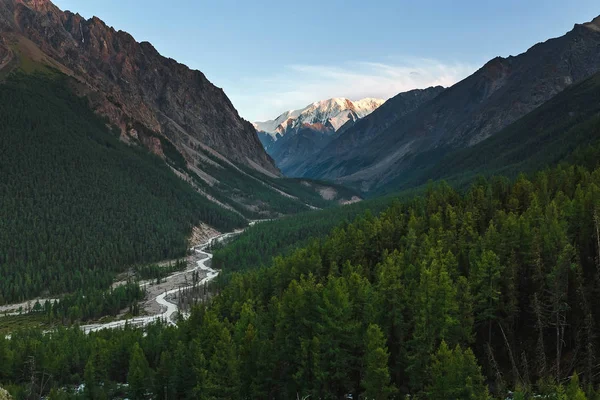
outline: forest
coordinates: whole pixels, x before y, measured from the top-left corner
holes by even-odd
[[[357,217],[367,211],[377,214],[389,207],[394,201],[414,197],[416,193],[420,193],[420,191],[406,191],[402,193],[363,201],[349,205],[296,214],[269,221],[262,222],[248,228],[233,241],[224,245],[217,244],[210,250],[214,253],[213,265],[222,272],[219,277],[220,281],[227,280],[231,273],[269,265],[275,256],[287,255],[295,249],[306,245],[313,239],[322,239],[336,227],[346,226]]]
[[[431,181],[445,180],[452,186],[462,191],[468,189],[471,183],[480,176],[487,177],[501,175],[513,180],[522,172],[532,174],[539,170],[562,162],[594,168],[597,162],[600,134],[600,73],[569,88],[553,99],[490,138],[473,147],[460,150],[450,150],[442,157],[439,150],[414,161],[414,170],[404,172],[400,179],[375,193],[370,194],[371,198],[358,204],[321,212],[300,214],[256,226],[246,232],[232,244],[222,249],[216,249],[214,261],[218,267],[226,272],[221,276],[221,280],[227,279],[229,268],[244,269],[267,265],[274,256],[288,254],[293,249],[307,244],[309,237],[320,238],[328,234],[334,227],[349,223],[358,215],[368,210],[376,214],[391,204],[394,199],[409,199],[423,194]],[[434,166],[423,168],[420,162],[430,163],[436,158],[441,158]],[[378,197],[372,197],[390,191],[394,193]],[[400,188],[404,190],[395,193]]]
[[[505,178],[479,179],[465,192],[459,192],[444,183],[431,185],[423,195],[396,202],[376,216],[368,211],[352,223],[334,229],[329,235],[275,259],[265,267],[232,273],[228,280],[215,288],[219,293],[210,304],[194,309],[190,318],[174,327],[153,326],[145,333],[131,329],[86,335],[75,329],[60,329],[50,335],[30,329],[0,340],[0,379],[18,400],[38,391],[51,392],[51,399],[72,396],[64,389],[85,381],[85,398],[110,398],[125,390],[128,398],[189,399],[267,398],[276,399],[304,397],[339,399],[351,394],[356,398],[401,398],[408,394],[417,399],[476,399],[505,398],[510,389],[519,400],[539,395],[555,399],[596,399],[599,381],[597,360],[600,339],[596,333],[600,314],[597,294],[600,289],[600,157],[593,168],[567,163],[529,177],[522,175],[512,182]]]
[[[187,239],[193,227],[203,222],[223,231],[245,226],[245,219],[208,201],[172,173],[162,160],[144,150],[120,142],[117,135],[106,127],[106,122],[94,115],[85,100],[73,96],[63,76],[29,75],[15,73],[3,83],[0,92],[0,175],[0,277],[0,304],[16,302],[36,297],[67,293],[84,289],[106,289],[112,282],[115,274],[132,265],[185,256],[188,246]]]

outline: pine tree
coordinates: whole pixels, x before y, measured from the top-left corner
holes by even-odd
[[[578,374],[575,372],[571,378],[569,383],[565,391],[567,399],[572,400],[587,400],[586,394],[584,392],[581,388]]]
[[[128,378],[127,379],[129,386],[129,391],[130,397],[134,400],[140,400],[148,398],[147,393],[151,391],[152,373],[147,360],[143,352],[138,343],[135,342],[131,355],[129,366]]]
[[[365,349],[363,378],[361,384],[364,390],[363,395],[365,399],[381,400],[388,399],[395,392],[395,388],[390,382],[390,375],[388,365],[389,354],[387,349],[385,337],[377,324],[372,324],[368,327],[365,339]]]
[[[86,398],[92,400],[96,399],[98,390],[98,384],[94,365],[93,360],[90,356],[90,358],[86,364],[84,371],[84,381],[85,385],[84,394]]]
[[[408,368],[412,390],[419,390],[423,388],[425,372],[430,355],[435,351],[440,339],[452,340],[454,343],[463,342],[466,338],[453,337],[458,323],[458,306],[455,288],[448,272],[448,267],[451,263],[448,256],[442,253],[441,248],[431,248],[427,257],[422,263],[421,275],[413,305],[415,314],[415,329],[410,345],[409,364]]]
[[[496,314],[499,307],[501,291],[501,281],[503,278],[502,274],[504,269],[501,265],[499,257],[492,251],[486,250],[475,264],[471,271],[471,284],[473,288],[474,298],[474,312],[477,317],[477,323],[487,325],[487,340],[490,344],[492,340],[492,324],[497,319]]]
[[[10,351],[7,342],[4,337],[0,334],[0,381],[7,380],[9,373],[11,369],[12,359],[11,361]]]
[[[173,373],[172,354],[168,351],[161,352],[159,363],[155,377],[154,392],[159,400],[166,400],[174,398],[173,392],[173,388],[171,380],[171,374]]]
[[[433,358],[429,370],[429,376],[430,384],[427,388],[427,399],[432,400],[463,399],[480,400],[485,400],[489,399],[488,390],[484,383],[484,379],[474,355],[470,349],[463,351],[458,344],[453,351],[443,341]]]
[[[352,319],[352,308],[346,280],[342,278],[330,278],[322,294],[322,302],[319,308],[319,317],[322,322],[319,326],[319,338],[323,351],[320,356],[323,361],[323,369],[327,377],[324,381],[323,393],[325,396],[340,397],[353,391],[355,382],[352,381],[353,369],[358,363],[353,349],[361,347],[356,335],[359,322]]]
[[[236,356],[235,347],[231,339],[231,336],[227,328],[223,326],[215,345],[214,351],[210,359],[207,370],[208,374],[205,385],[207,397],[211,399],[229,399],[239,397],[240,383],[239,378],[238,361]]]

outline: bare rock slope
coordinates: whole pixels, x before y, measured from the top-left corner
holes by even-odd
[[[213,85],[200,71],[192,70],[174,60],[161,56],[151,44],[146,42],[139,43],[128,33],[115,30],[96,17],[88,19],[68,11],[63,12],[48,0],[1,0],[0,5],[0,48],[0,64],[11,48],[11,44],[24,38],[34,43],[44,54],[64,67],[83,84],[79,90],[88,96],[99,113],[104,115],[125,134],[136,134],[140,127],[165,136],[189,159],[194,157],[185,149],[194,148],[199,142],[219,152],[232,161],[279,176],[279,171],[261,146],[253,126],[241,118],[223,90]],[[149,147],[157,144],[150,142]]]

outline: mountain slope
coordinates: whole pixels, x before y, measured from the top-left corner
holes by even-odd
[[[55,30],[56,19],[73,17],[60,13],[48,0],[4,2],[0,4],[0,161],[0,211],[10,218],[0,222],[0,249],[12,249],[0,252],[0,303],[29,299],[35,296],[109,287],[117,273],[133,265],[178,257],[186,254],[192,232],[207,230],[229,231],[247,225],[248,220],[269,218],[337,205],[357,197],[354,191],[307,180],[284,179],[264,151],[251,125],[240,119],[226,97],[199,74],[177,64],[178,71],[169,72],[175,61],[165,59],[155,70],[164,73],[166,93],[186,89],[178,87],[181,76],[191,79],[187,103],[172,103],[169,98],[152,99],[151,80],[141,81],[152,65],[136,66],[123,59],[136,73],[113,69],[121,55],[131,55],[145,46],[131,42],[131,49],[111,50],[98,60],[93,59],[94,44],[89,53],[68,47],[64,54],[54,53],[42,37],[48,36],[51,43],[63,43],[63,34],[74,27],[67,24],[65,31]],[[188,127],[201,125],[214,131],[193,130],[194,135],[174,136],[160,122],[170,107],[173,117],[187,119]],[[152,116],[161,116],[154,130],[148,126]],[[123,33],[116,33],[115,46],[122,46]],[[89,20],[87,28],[102,26],[100,21]],[[247,144],[257,142],[260,151],[255,153]],[[210,140],[218,132],[218,140]]]
[[[572,153],[583,152],[591,146],[597,146],[600,141],[600,72],[582,82],[572,85],[544,104],[491,137],[471,147],[451,151],[431,167],[426,161],[428,153],[424,153],[420,160],[414,160],[415,169],[383,188],[382,192],[422,185],[428,181],[444,179],[454,184],[466,186],[477,176],[503,175],[513,177],[520,173],[530,173],[558,163],[569,158],[578,157]]]
[[[324,203],[316,191],[307,191],[304,185],[291,189],[305,198],[300,199],[274,187],[269,180],[282,176],[261,144],[252,125],[241,119],[222,90],[213,86],[202,74],[161,56],[147,43],[139,44],[126,33],[109,28],[99,19],[84,20],[78,15],[61,11],[48,0],[9,0],[0,4],[0,79],[16,69],[30,73],[50,67],[70,77],[63,82],[76,94],[87,98],[90,106],[120,132],[120,138],[124,142],[145,147],[166,161],[179,176],[193,185],[196,190],[214,203],[252,219],[265,218],[336,204],[336,202]],[[240,168],[248,168],[250,173],[240,172]],[[293,180],[285,184],[292,188]]]
[[[406,114],[412,112],[423,104],[433,99],[443,92],[443,87],[439,86],[420,90],[414,90],[401,93],[390,99],[372,113],[354,124],[342,128],[336,137],[331,139],[329,143],[315,157],[303,159],[301,164],[295,168],[294,174],[298,176],[318,176],[314,171],[320,167],[324,168],[328,165],[335,165],[339,160],[343,160],[346,154],[367,144],[381,132],[393,124]],[[321,163],[318,167],[314,165],[316,159]],[[321,172],[323,176],[327,176],[326,169]]]
[[[174,60],[163,57],[147,42],[138,43],[126,32],[113,30],[96,17],[88,20],[68,11],[62,12],[48,0],[5,0],[0,3],[0,30],[4,44],[3,54],[10,53],[10,41],[22,36],[33,42],[46,55],[64,66],[70,73],[86,85],[85,93],[93,100],[95,109],[121,129],[124,135],[131,134],[132,122],[141,123],[145,128],[165,136],[179,148],[190,142],[198,141],[227,156],[230,160],[275,174],[279,174],[272,161],[264,151],[251,124],[241,118],[223,91],[211,84],[201,72],[192,70]],[[191,152],[183,155],[189,160],[197,156]]]
[[[117,132],[107,129],[104,121],[93,114],[84,100],[76,98],[69,90],[64,76],[58,73],[29,75],[16,73],[0,86],[0,172],[0,208],[2,215],[11,217],[0,222],[0,248],[5,249],[0,256],[0,303],[24,300],[40,294],[56,294],[91,287],[109,287],[115,273],[132,264],[178,257],[186,254],[189,236],[194,226],[206,223],[222,231],[244,226],[247,220],[237,214],[218,206],[201,196],[182,180],[177,178],[162,160],[144,149],[122,143]]]
[[[0,303],[22,301],[40,295],[57,295],[77,290],[104,289],[113,282],[115,274],[134,264],[145,263],[184,256],[189,246],[188,241],[194,229],[208,226],[223,232],[246,226],[249,219],[271,218],[334,205],[357,198],[356,192],[316,182],[269,177],[249,167],[234,164],[206,146],[195,149],[205,158],[196,166],[188,165],[172,143],[160,136],[152,136],[163,149],[162,158],[133,142],[123,143],[118,128],[110,129],[102,118],[93,113],[86,99],[76,97],[71,90],[71,79],[57,70],[28,60],[25,64],[32,72],[26,74],[21,66],[0,83],[0,165],[0,211],[9,218],[0,222],[0,248],[11,250],[0,253]]]
[[[294,133],[289,133],[283,136],[278,136],[278,140],[274,140],[265,146],[266,150],[276,162],[276,164],[286,176],[293,176],[297,177],[301,176],[297,171],[298,166],[327,146],[334,138],[335,132],[322,125],[304,125],[296,130]]]
[[[306,163],[311,167],[302,175],[312,177],[331,179],[351,184],[364,190],[371,190],[385,185],[392,181],[400,182],[403,174],[411,171],[413,162],[427,152],[428,158],[425,162],[431,165],[450,150],[472,146],[493,135],[503,128],[539,106],[567,87],[590,76],[600,69],[600,18],[590,23],[575,26],[573,30],[561,37],[538,44],[519,56],[494,59],[469,77],[446,90],[434,99],[389,125],[376,130],[373,134],[377,139],[349,147],[332,159],[326,150]]]

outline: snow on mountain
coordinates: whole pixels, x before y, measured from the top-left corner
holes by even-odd
[[[298,117],[303,110],[291,110],[283,113],[278,117],[274,120],[272,120],[261,122],[257,122],[253,123],[253,124],[257,131],[260,131],[275,134],[277,133],[277,129],[281,126],[285,129],[290,122]]]
[[[255,128],[272,136],[274,140],[278,140],[278,134],[282,136],[289,132],[296,131],[302,127],[308,125],[315,125],[324,126],[335,132],[350,120],[355,121],[368,115],[384,103],[386,100],[371,98],[366,98],[355,102],[345,98],[331,98],[331,99],[315,102],[300,110],[291,110],[282,114],[274,120],[254,123]]]

